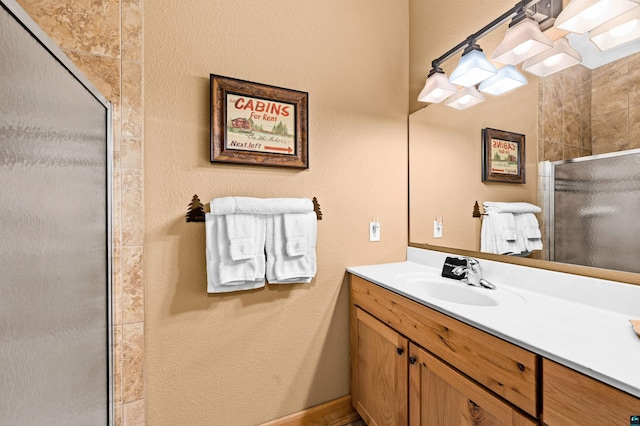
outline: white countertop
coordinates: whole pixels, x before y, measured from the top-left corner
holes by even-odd
[[[497,286],[496,290],[471,287],[458,281],[440,277],[446,253],[408,248],[408,261],[403,262],[347,268],[348,272],[489,333],[636,396],[640,398],[640,339],[632,329],[629,319],[640,319],[640,286],[590,278],[484,260],[480,260],[485,278]],[[420,277],[432,279],[487,295],[499,303],[494,306],[479,306],[450,302],[431,297],[417,281]]]

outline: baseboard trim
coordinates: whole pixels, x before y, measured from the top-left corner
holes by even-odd
[[[352,405],[351,400],[351,394],[346,396],[318,405],[260,425],[261,426],[342,426],[358,419],[359,417]]]

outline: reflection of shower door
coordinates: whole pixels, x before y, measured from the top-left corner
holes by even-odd
[[[552,236],[554,257],[550,260],[568,263],[640,273],[640,222],[637,217],[640,210],[640,149],[615,153],[598,155],[575,160],[554,163],[553,214],[554,223]]]
[[[92,88],[55,46],[12,0],[0,0],[0,425],[108,425],[111,421],[111,408],[110,234],[110,111],[108,102]]]

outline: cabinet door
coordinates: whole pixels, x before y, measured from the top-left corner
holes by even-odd
[[[410,418],[410,425],[434,426],[469,425],[477,426],[514,425],[521,426],[538,424],[504,402],[491,393],[417,346],[412,344],[410,348],[410,390],[409,394]]]
[[[543,359],[543,418],[544,424],[552,426],[612,425],[620,425],[631,424],[630,417],[635,416],[640,416],[640,399],[547,359]]]
[[[406,425],[408,410],[407,404],[408,392],[408,340],[395,331],[365,312],[353,306],[351,319],[352,357],[352,395],[354,407],[369,426]]]

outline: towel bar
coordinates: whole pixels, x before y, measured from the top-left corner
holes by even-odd
[[[203,207],[204,207],[197,195],[194,195],[189,206],[186,216],[186,222],[205,222],[205,215]],[[322,220],[322,213],[318,202],[316,197],[313,197],[312,201],[314,206],[314,211],[316,214],[318,220]]]
[[[472,217],[477,218],[479,218],[485,215],[488,215],[485,213],[480,213],[479,206],[479,205],[476,199],[473,209]]]

